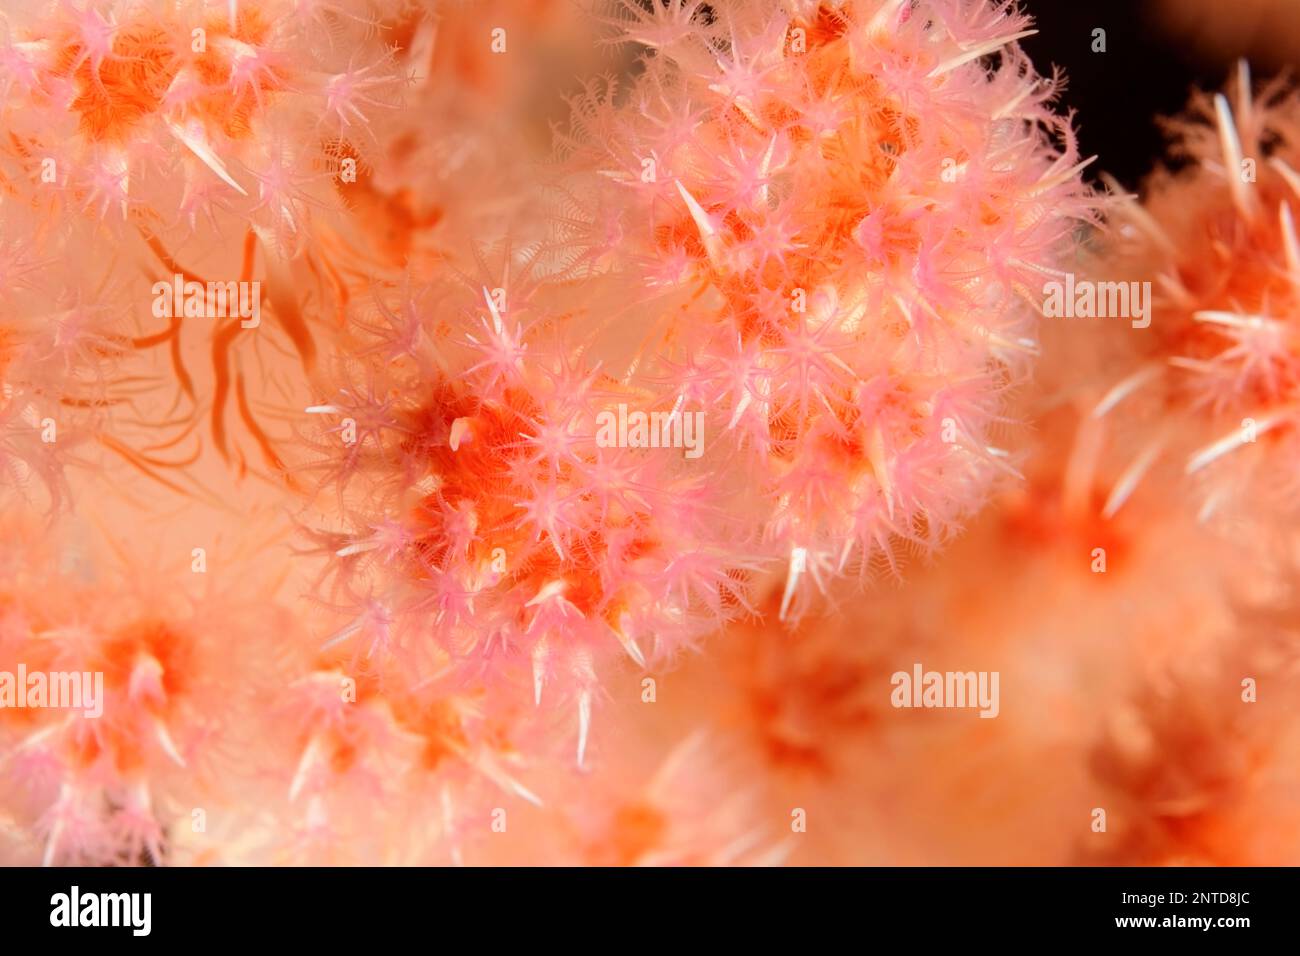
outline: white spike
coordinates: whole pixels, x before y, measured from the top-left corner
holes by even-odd
[[[1213,375],[1217,372],[1215,366],[1210,362],[1182,356],[1172,356],[1167,359],[1168,366],[1182,370],[1204,375]]]
[[[769,199],[769,187],[767,179],[777,139],[774,134],[768,144],[763,156],[759,171],[759,174],[765,183],[760,187],[759,194],[760,201],[767,206]]]
[[[289,788],[288,798],[291,803],[296,799],[306,782],[311,768],[316,762],[323,743],[321,735],[317,734],[312,737],[305,748]]]
[[[1031,271],[1055,279],[1063,279],[1070,274],[1065,271],[1052,268],[1042,264],[1017,258],[1012,258],[1008,260],[1011,265]]]
[[[639,667],[645,668],[646,662],[644,655],[634,639],[627,636],[624,632],[625,623],[628,615],[624,614],[620,619],[620,628],[606,623],[627,653]]]
[[[502,319],[490,290],[485,286],[483,289],[485,300],[492,319],[495,332],[499,335],[503,330],[503,324]]]
[[[547,653],[545,638],[536,644],[531,655],[531,662],[534,688],[535,706],[540,706],[545,675],[545,669]]]
[[[469,442],[472,438],[472,433],[469,426],[469,420],[464,417],[458,417],[452,421],[448,442],[450,447],[453,452],[457,451],[462,443]]]
[[[1093,410],[1091,414],[1093,418],[1102,418],[1117,405],[1131,394],[1159,375],[1160,366],[1156,364],[1149,364],[1138,369],[1111,388]]]
[[[516,795],[533,805],[539,807],[544,804],[538,796],[500,768],[493,757],[485,753],[470,763],[502,790]]]
[[[976,327],[975,331],[983,335],[994,348],[1001,349],[1008,352],[1013,352],[1031,356],[1038,356],[1040,352],[1040,346],[1033,338],[1021,337],[1014,339],[1009,339],[997,332],[981,327]]]
[[[884,31],[889,32],[893,31],[895,21],[907,0],[886,0],[876,12],[866,26],[866,33],[873,34]]]
[[[1197,521],[1202,524],[1206,523],[1215,513],[1223,496],[1223,489],[1220,488],[1208,495],[1202,505],[1197,514]]]
[[[558,595],[562,594],[567,590],[568,584],[564,579],[555,579],[541,586],[535,596],[525,603],[525,607],[532,607],[541,604]]]
[[[340,629],[330,636],[326,640],[321,646],[320,650],[325,651],[348,639],[362,629],[363,625],[360,617]]]
[[[166,726],[161,719],[155,719],[155,735],[164,752],[177,764],[184,769],[188,765],[181,755]]]
[[[47,839],[42,861],[42,867],[52,867],[61,841],[64,827],[64,817],[61,809],[68,800],[72,788],[66,783],[62,785],[56,807],[56,818]]]
[[[801,547],[794,547],[791,552],[786,582],[779,613],[779,620],[785,620],[797,588],[798,579],[807,569],[808,549]]]
[[[450,844],[450,855],[454,866],[464,866],[464,861],[459,842],[454,835],[455,823],[454,803],[448,786],[444,783],[439,793],[443,832]]]
[[[337,557],[346,557],[365,552],[375,550],[379,547],[379,543],[373,539],[358,541],[337,550],[335,553]]]
[[[42,860],[42,866],[48,868],[52,866],[62,834],[63,826],[63,821],[61,818],[56,820],[50,832],[46,845]]]
[[[1289,278],[1293,286],[1300,290],[1300,240],[1297,236],[1296,228],[1290,207],[1288,203],[1283,202],[1279,208],[1279,220]]]
[[[543,805],[542,800],[534,793],[510,777],[510,784],[513,791],[519,796],[527,802],[535,806],[540,807]]]
[[[1008,450],[986,445],[984,449],[988,461],[1000,470],[1018,481],[1022,481],[1024,477],[1019,470],[1010,464],[1011,455]]]
[[[590,728],[591,712],[591,690],[584,687],[578,697],[579,730],[577,748],[577,764],[580,769],[585,767],[585,756]]]
[[[1238,61],[1237,68],[1237,93],[1238,111],[1243,127],[1248,130],[1252,128],[1254,107],[1250,68],[1248,62],[1243,58]]]
[[[1150,444],[1121,475],[1111,492],[1102,510],[1102,517],[1108,520],[1113,517],[1130,497],[1163,449],[1163,442],[1157,441]]]
[[[1022,103],[1038,89],[1039,81],[1035,80],[1027,85],[993,114],[993,119],[998,120],[1013,115]]]
[[[748,388],[746,388],[743,393],[739,402],[738,402],[726,430],[733,430],[738,423],[744,412],[751,402],[751,396]]]
[[[130,192],[130,165],[125,156],[119,151],[115,150],[112,155],[112,171],[117,174],[123,185],[124,198],[120,199],[120,210],[124,220],[128,218],[128,199]]]
[[[172,134],[223,181],[243,196],[248,196],[246,190],[235,181],[226,169],[220,159],[200,136],[191,134],[178,124],[170,121],[166,124]]]
[[[1257,330],[1270,327],[1279,329],[1284,325],[1277,320],[1266,316],[1243,314],[1213,310],[1204,310],[1193,313],[1193,320],[1245,330]]]
[[[695,198],[678,179],[676,186],[686,204],[700,234],[703,245],[710,261],[715,268],[721,268],[721,241],[709,216]]]
[[[1031,29],[1003,37],[992,39],[968,49],[956,56],[942,62],[932,69],[928,75],[932,78],[951,71],[971,61],[992,53],[1004,46],[1036,34],[1039,31]]]
[[[1054,175],[1046,176],[1040,180],[1026,193],[1026,197],[1034,197],[1057,187],[1074,178],[1097,159],[1097,155],[1093,155]]]
[[[837,568],[837,573],[842,573],[852,552],[852,548],[855,542],[851,537],[845,540],[840,556],[839,562]]]
[[[1250,442],[1246,429],[1240,428],[1206,446],[1195,454],[1189,460],[1185,469],[1187,475],[1194,474],[1223,456]],[[1258,419],[1253,430],[1255,438],[1277,426],[1284,416],[1281,412]]]
[[[1225,96],[1221,93],[1215,95],[1214,101],[1217,121],[1224,158],[1226,176],[1234,205],[1243,216],[1253,217],[1257,209],[1257,198],[1241,178],[1243,155],[1242,146],[1230,106]]]

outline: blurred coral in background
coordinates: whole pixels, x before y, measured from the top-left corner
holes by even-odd
[[[1152,27],[1187,45],[1203,60],[1217,63],[1227,69],[1237,56],[1246,56],[1259,67],[1274,71],[1293,65],[1300,50],[1300,5],[1293,0],[1244,0],[1229,7],[1209,0],[1157,0],[1152,5],[1150,19]]]
[[[1199,93],[1169,129],[1171,157],[1131,196],[1081,150],[1064,74],[1030,61],[1031,11],[991,0],[329,0],[42,0],[0,5],[0,859],[20,865],[658,865],[1286,864],[1300,855],[1295,696],[1300,627],[1294,504],[1300,399],[1300,109],[1286,81],[1254,82],[1243,62],[1224,94]]]

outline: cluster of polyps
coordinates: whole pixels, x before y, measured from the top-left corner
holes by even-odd
[[[1244,63],[1235,82],[1235,96],[1196,94],[1188,115],[1169,124],[1176,137],[1176,154],[1190,161],[1176,172],[1159,172],[1149,180],[1142,203],[1128,197],[1118,205],[1112,246],[1103,264],[1154,280],[1153,327],[1132,335],[1128,368],[1101,400],[1097,415],[1138,423],[1145,436],[1118,487],[1126,494],[1163,458],[1204,487],[1200,514],[1250,511],[1262,503],[1278,504],[1292,496],[1300,475],[1294,464],[1300,448],[1300,248],[1300,100],[1283,85],[1274,84],[1255,95]]]
[[[0,560],[0,670],[92,674],[103,695],[92,710],[42,709],[22,705],[0,708],[0,815],[17,822],[25,838],[12,860],[50,864],[119,865],[159,864],[168,858],[180,826],[190,830],[192,810],[229,808],[239,785],[249,779],[250,726],[258,722],[259,705],[282,679],[259,629],[284,614],[218,597],[189,599],[159,587],[155,575],[123,575],[109,565],[86,561],[86,542],[45,533],[29,518],[7,509],[1,517],[7,540],[28,540],[25,550],[8,549]]]
[[[40,221],[34,211],[7,197],[0,197],[0,497],[13,493],[41,509],[57,513],[70,497],[63,466],[75,457],[72,452],[94,432],[106,409],[123,401],[129,390],[118,383],[116,373],[130,343],[123,333],[125,309],[113,290],[120,285],[107,269],[84,270],[69,276],[64,262],[46,257],[40,242]],[[70,243],[65,248],[71,257],[87,256],[85,244]]]
[[[982,3],[811,5],[793,17],[776,3],[621,7],[621,39],[649,47],[643,74],[624,101],[599,84],[574,101],[573,128],[563,136],[548,235],[477,280],[383,293],[347,386],[311,411],[330,417],[323,468],[329,480],[367,489],[346,497],[347,526],[322,537],[339,573],[331,602],[359,608],[337,635],[367,654],[433,637],[470,673],[505,677],[522,664],[538,701],[551,682],[576,700],[582,761],[601,660],[624,652],[638,664],[660,659],[748,606],[748,591],[764,561],[792,557],[782,616],[794,608],[801,578],[893,555],[894,538],[936,546],[1008,465],[988,435],[1035,350],[1031,289],[1054,270],[1072,229],[1091,212],[1068,122],[1048,109],[1056,84],[1037,76],[1013,43],[1027,33],[1021,16]],[[599,425],[621,404],[669,417],[702,409],[709,446],[696,457],[675,449],[607,447]]]
[[[549,309],[529,278],[517,275],[506,296],[488,287],[403,292],[382,308],[392,326],[411,322],[418,333],[381,341],[380,358],[365,365],[366,385],[343,388],[329,403],[311,409],[332,421],[320,444],[327,486],[341,485],[350,520],[345,528],[321,536],[337,572],[331,603],[357,606],[358,614],[334,635],[368,657],[378,649],[411,658],[430,637],[451,654],[463,674],[500,683],[521,668],[537,702],[551,683],[578,708],[578,761],[585,753],[599,663],[610,654],[626,654],[643,667],[648,656],[661,659],[744,608],[746,562],[727,541],[735,525],[685,449],[624,447],[598,441],[599,420],[612,402],[641,394],[605,374],[573,345],[571,327],[590,306],[563,316]],[[445,312],[428,312],[429,301],[439,302],[463,323],[457,333],[440,332]]]
[[[251,282],[259,247],[265,257],[265,294],[277,327],[310,372],[317,349],[309,323],[317,310],[302,300],[332,302],[347,294],[333,259],[345,206],[335,186],[352,178],[375,146],[370,122],[391,110],[403,82],[401,68],[380,34],[385,29],[368,0],[305,5],[286,2],[239,4],[120,2],[76,4],[41,0],[0,10],[0,201],[21,211],[33,260],[50,285],[89,285],[70,265],[87,259],[105,271],[89,300],[59,303],[63,351],[104,349],[100,328],[85,315],[139,306],[137,265],[164,279],[182,273],[187,281]],[[225,415],[232,398],[247,404],[246,381],[231,370],[237,324],[219,323],[208,327],[215,384],[211,410],[213,444],[228,457]],[[177,388],[196,405],[205,404],[184,364],[179,307],[169,324],[112,342],[115,350],[169,350]],[[244,415],[273,469],[281,464],[251,415]],[[120,434],[107,440],[143,471],[149,464],[124,446]],[[62,381],[47,382],[54,402]]]
[[[406,851],[406,816],[393,811],[367,836],[366,801],[401,791],[413,822],[455,839],[473,777],[528,803],[537,797],[514,776],[533,723],[515,705],[560,701],[576,710],[580,765],[607,660],[661,661],[749,607],[764,562],[791,559],[779,616],[801,607],[801,580],[892,554],[897,538],[935,546],[1007,465],[989,434],[1034,352],[1031,291],[1052,271],[1075,220],[1090,215],[1068,122],[1049,111],[1056,84],[1036,76],[1014,42],[1027,33],[1021,16],[979,0],[622,4],[620,37],[649,51],[627,101],[600,87],[579,98],[554,183],[554,215],[518,224],[525,241],[497,269],[458,283],[459,250],[500,231],[501,209],[528,205],[487,195],[442,207],[410,199],[416,161],[385,167],[390,177],[355,191],[360,207],[383,213],[356,234],[363,261],[411,264],[411,282],[391,284],[340,266],[342,205],[330,175],[372,138],[367,124],[398,86],[383,40],[435,44],[437,31],[411,6],[384,24],[354,1],[272,4],[46,3],[4,17],[0,187],[21,202],[43,253],[70,259],[72,231],[90,248],[108,237],[168,282],[243,281],[311,374],[318,349],[309,320],[332,305],[343,327],[325,363],[348,379],[319,398],[324,487],[339,494],[333,525],[319,534],[335,574],[327,600],[348,610],[317,661],[286,678],[298,723],[266,719],[247,751],[274,758],[301,850],[313,858],[318,837],[370,861]],[[108,683],[103,729],[47,726],[11,736],[28,780],[54,769],[44,853],[52,860],[130,861],[167,858],[222,713],[225,692],[247,684],[257,630],[187,609],[98,588],[74,591],[94,628],[42,608],[49,621],[6,620],[15,643],[68,651],[66,666],[101,666]],[[698,823],[656,792],[613,818],[602,860],[736,860],[729,810]],[[238,316],[211,329],[213,439],[227,452],[221,409],[233,404],[255,429],[245,378],[231,358]],[[602,441],[601,428],[621,406],[663,423],[702,414],[707,446],[691,442]],[[170,324],[128,342],[138,348],[169,345],[183,389],[203,408],[180,362],[180,313],[172,302]],[[75,308],[54,356],[90,348]],[[411,244],[409,230],[433,231],[445,213],[446,235]],[[257,248],[264,256],[265,283],[254,291]],[[195,264],[204,247],[225,272]],[[258,432],[268,463],[280,460]]]
[[[233,210],[290,248],[301,246],[311,209],[324,203],[310,183],[321,178],[327,145],[342,138],[363,139],[367,116],[393,91],[382,48],[363,42],[374,27],[365,4],[340,4],[330,17],[335,33],[349,26],[355,35],[312,42],[318,22],[293,4],[279,3],[211,8],[201,3],[74,5],[51,2],[5,13],[0,57],[5,66],[5,106],[0,118],[6,131],[5,158],[26,172],[25,188],[45,206],[93,212],[101,222],[128,220],[137,205],[136,221],[152,232],[183,224],[198,232],[201,218],[215,226],[221,210]],[[360,49],[371,61],[356,63]],[[181,182],[179,198],[169,186]]]
[[[1090,211],[1068,120],[1049,112],[1055,82],[1038,77],[1014,42],[1032,31],[1012,9],[956,2],[800,5],[792,17],[765,3],[621,5],[613,19],[622,39],[650,46],[644,71],[626,93],[598,83],[576,100],[571,130],[560,139],[566,157],[558,238],[576,269],[620,275],[634,304],[616,321],[639,324],[640,347],[613,372],[649,382],[666,402],[680,394],[710,410],[711,454],[750,488],[747,519],[761,526],[767,556],[791,557],[791,579],[883,561],[892,566],[897,539],[933,547],[982,500],[992,477],[1011,468],[990,437],[1008,387],[1019,382],[1036,348],[1032,289],[1059,266],[1073,229]],[[712,451],[728,443],[740,458]]]

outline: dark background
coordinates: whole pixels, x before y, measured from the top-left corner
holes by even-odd
[[[1041,73],[1048,74],[1054,64],[1063,68],[1068,82],[1060,103],[1077,111],[1076,125],[1080,133],[1080,147],[1084,156],[1100,156],[1087,172],[1095,183],[1098,173],[1107,172],[1133,191],[1164,152],[1165,140],[1154,118],[1181,112],[1194,86],[1218,90],[1234,73],[1236,59],[1248,51],[1223,49],[1212,56],[1201,53],[1161,24],[1158,8],[1145,0],[1022,0],[1021,6],[1034,17],[1039,34],[1021,42]],[[1106,30],[1106,53],[1092,53],[1094,28]],[[1256,68],[1256,89],[1269,70]],[[1234,0],[1219,0],[1227,8]]]

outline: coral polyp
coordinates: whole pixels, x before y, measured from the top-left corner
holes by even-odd
[[[1132,198],[1118,207],[1115,240],[1100,268],[1149,276],[1153,290],[1151,334],[1133,338],[1127,373],[1115,382],[1114,403],[1145,409],[1159,408],[1166,419],[1164,447],[1145,449],[1148,468],[1157,454],[1180,454],[1184,479],[1197,483],[1202,514],[1249,512],[1260,495],[1277,506],[1292,495],[1300,479],[1294,467],[1300,395],[1300,343],[1296,327],[1300,290],[1300,142],[1297,138],[1300,103],[1293,88],[1275,81],[1256,92],[1244,62],[1228,93],[1196,94],[1186,115],[1168,122],[1177,167],[1152,174],[1142,203]]]
[[[512,235],[493,270],[467,268],[458,282],[412,294],[409,279],[377,297],[377,320],[364,319],[349,384],[311,409],[334,420],[323,437],[323,475],[341,485],[361,478],[367,490],[343,497],[353,522],[328,538],[340,572],[330,604],[346,592],[360,609],[348,635],[388,646],[433,639],[472,671],[508,672],[525,660],[535,702],[551,682],[576,698],[580,762],[601,667],[612,656],[657,663],[751,606],[750,594],[790,563],[782,617],[809,605],[808,577],[824,586],[851,561],[895,565],[896,538],[934,550],[978,507],[996,475],[1015,473],[991,434],[1031,362],[1034,313],[1024,293],[1032,277],[1055,268],[1072,232],[1093,215],[1068,120],[1049,111],[1055,84],[1036,75],[1014,46],[1027,21],[1008,11],[940,4],[928,13],[896,4],[789,15],[774,5],[732,4],[703,17],[670,5],[612,18],[622,41],[645,46],[642,75],[626,94],[603,82],[578,95],[554,165],[553,212],[543,233]],[[996,70],[978,61],[1002,49]]]
[[[1011,9],[979,3],[802,4],[790,15],[774,4],[742,3],[712,7],[616,5],[610,18],[614,41],[646,47],[643,71],[628,90],[611,81],[595,84],[575,99],[570,127],[560,137],[566,215],[558,221],[556,242],[572,268],[618,276],[634,300],[615,320],[639,345],[612,373],[650,382],[658,400],[707,409],[712,458],[735,453],[752,480],[747,512],[758,514],[768,556],[791,561],[794,577],[838,573],[849,564],[894,566],[896,544],[934,549],[980,504],[995,476],[1014,471],[996,440],[1010,390],[1023,381],[1037,347],[1031,289],[1042,272],[1060,268],[1074,232],[1094,215],[1069,118],[1051,111],[1059,80],[1038,75],[1015,42],[1030,33],[1027,19]]]
[[[638,393],[603,373],[565,333],[567,319],[528,294],[524,276],[518,276],[511,297],[499,303],[486,286],[401,297],[383,309],[391,315],[432,302],[459,315],[466,331],[456,340],[439,332],[443,311],[416,315],[419,347],[396,359],[367,363],[365,387],[351,385],[312,411],[331,421],[317,440],[325,497],[337,485],[350,521],[345,527],[316,532],[335,562],[327,603],[356,606],[358,616],[339,633],[341,638],[408,655],[429,641],[451,653],[461,672],[521,682],[539,704],[548,685],[578,709],[578,760],[582,760],[601,666],[612,656],[661,660],[745,608],[747,562],[722,533],[739,523],[727,516],[722,497],[683,454],[666,448],[652,454],[599,442],[597,420],[608,401],[637,399]]]
[[[358,50],[341,44],[310,44],[313,20],[290,4],[216,6],[195,2],[183,4],[95,4],[43,3],[6,16],[2,56],[8,68],[4,120],[8,160],[26,171],[26,194],[51,209],[85,213],[107,225],[135,222],[154,232],[187,226],[236,208],[287,246],[301,242],[309,208],[321,203],[305,190],[311,168],[327,171],[327,144],[369,121],[363,111],[391,107],[402,82],[380,48],[370,53],[368,63],[358,63]],[[363,4],[352,19],[358,37],[375,28]],[[292,175],[284,167],[283,148],[291,151]]]

